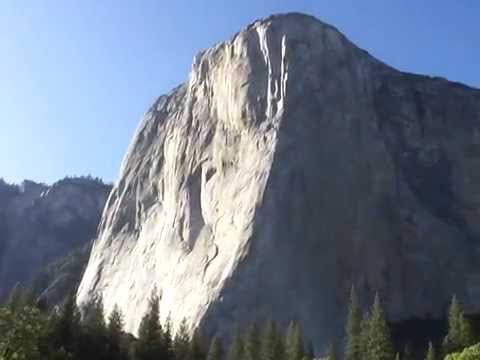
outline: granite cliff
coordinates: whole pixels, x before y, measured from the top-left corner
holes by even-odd
[[[480,221],[480,90],[442,79],[405,73],[384,64],[350,42],[336,29],[308,15],[286,14],[259,20],[226,41],[197,54],[187,81],[157,100],[145,115],[124,158],[119,179],[108,200],[78,296],[80,305],[96,294],[103,296],[107,313],[117,303],[124,313],[128,331],[136,332],[151,291],[161,292],[162,317],[170,315],[175,328],[184,317],[192,329],[200,326],[207,335],[227,336],[235,325],[243,326],[255,319],[273,318],[283,324],[293,318],[299,320],[307,337],[313,340],[318,351],[341,331],[349,289],[353,283],[365,305],[378,290],[385,301],[391,321],[413,317],[440,316],[453,292],[460,296],[470,312],[480,312]]]
[[[45,296],[54,303],[58,302],[70,291],[74,291],[79,282],[83,265],[79,264],[80,273],[74,268],[75,275],[71,278],[71,272],[46,270],[52,267],[51,263],[68,261],[74,257],[86,247],[87,254],[80,263],[86,264],[88,257],[88,244],[95,236],[105,202],[111,187],[91,178],[67,178],[49,186],[25,180],[20,186],[0,182],[0,299],[4,299],[16,284],[35,289],[36,294]],[[68,255],[68,259],[62,259]]]

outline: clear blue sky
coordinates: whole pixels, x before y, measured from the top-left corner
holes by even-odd
[[[179,0],[173,1],[151,0],[32,0],[28,1],[0,0],[0,176],[9,181],[18,182],[26,178],[50,183],[67,175],[92,174],[110,181],[116,179],[121,159],[142,114],[154,99],[186,79],[193,56],[201,49],[228,38],[254,19],[279,12],[296,11],[309,13],[337,27],[356,43],[384,61],[402,70],[441,76],[480,88],[480,0],[472,0],[253,0],[221,1]]]

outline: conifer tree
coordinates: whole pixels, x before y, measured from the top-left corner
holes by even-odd
[[[293,321],[289,325],[287,331],[285,341],[285,360],[302,360],[305,355],[305,353],[301,335],[299,324]]]
[[[172,330],[171,319],[170,315],[169,315],[166,320],[165,325],[165,329],[163,333],[164,360],[173,360],[174,358],[173,342],[172,335]]]
[[[315,353],[313,343],[310,341],[308,341],[308,344],[306,350],[305,357],[304,355],[304,360],[313,360],[315,357]]]
[[[122,341],[124,324],[123,320],[123,316],[118,306],[116,304],[108,318],[107,332],[109,348],[108,355],[108,359],[115,360],[122,360],[126,359],[127,355],[126,349],[124,349]]]
[[[64,348],[60,348],[62,349],[55,350],[49,355],[48,360],[72,360],[73,358],[72,354],[68,353]]]
[[[464,315],[463,310],[456,296],[453,296],[448,312],[448,331],[444,341],[443,351],[446,354],[460,350],[472,344],[472,332],[470,324]]]
[[[391,341],[389,328],[386,319],[384,311],[381,304],[379,295],[376,294],[369,321],[369,330],[366,353],[369,360],[390,360],[394,357],[392,341]]]
[[[209,349],[206,360],[221,360],[222,358],[222,351],[219,339],[215,336],[212,340]]]
[[[227,360],[242,360],[244,352],[243,343],[242,339],[237,330],[230,344],[227,356]]]
[[[190,341],[189,346],[188,352],[186,358],[188,360],[204,360],[204,354],[201,347],[200,335],[199,335],[198,331],[195,331]]]
[[[336,360],[336,357],[335,348],[332,343],[328,348],[327,351],[326,355],[324,359],[325,360]]]
[[[20,284],[16,284],[11,290],[8,296],[7,302],[7,306],[13,311],[14,311],[21,306],[22,298],[23,294],[22,293],[23,290]]]
[[[83,325],[79,340],[79,351],[78,356],[83,359],[94,358],[101,360],[106,359],[108,347],[107,342],[107,330],[104,315],[104,311],[102,298],[98,296],[94,296],[82,309],[83,314],[82,325]]]
[[[360,338],[359,340],[360,344],[359,344],[361,355],[361,359],[363,360],[367,358],[368,352],[368,344],[370,333],[370,316],[369,312],[368,312],[363,315],[362,320],[360,326]]]
[[[433,342],[429,342],[428,348],[425,360],[436,360],[436,356],[434,347],[432,343]]]
[[[71,353],[75,357],[78,351],[79,342],[79,338],[81,331],[81,317],[80,312],[76,304],[75,294],[70,294],[61,309],[58,315],[52,317],[51,332],[50,336],[53,347],[57,349],[63,348],[67,353]]]
[[[138,332],[138,343],[135,351],[135,355],[138,360],[156,360],[164,355],[163,336],[162,328],[160,322],[160,318],[159,305],[160,301],[155,289],[151,295],[149,301],[148,309],[141,321]]]
[[[188,329],[185,317],[180,324],[179,328],[175,335],[173,342],[173,348],[174,356],[175,360],[185,360],[189,351],[190,339],[188,332]]]
[[[111,313],[108,318],[108,323],[107,330],[110,337],[113,338],[118,339],[118,340],[122,337],[124,329],[124,323],[123,316],[118,306],[119,305],[115,305]]]
[[[361,328],[362,316],[357,296],[354,287],[352,287],[350,295],[350,301],[348,310],[348,314],[346,328],[345,360],[362,360]]]
[[[283,342],[280,336],[278,335],[276,325],[274,321],[267,321],[262,337],[261,344],[260,360],[277,360],[282,358],[284,349]]]
[[[413,350],[411,344],[406,344],[404,348],[403,354],[402,356],[402,360],[415,360],[414,353],[413,355]]]
[[[40,341],[44,328],[44,320],[39,310],[33,307],[25,306],[18,308],[14,311],[8,306],[0,307],[0,359],[5,360],[18,359],[41,360]]]
[[[254,322],[250,327],[245,337],[244,344],[244,354],[245,360],[260,360],[260,337],[257,325]]]
[[[104,316],[104,312],[103,301],[101,297],[96,296],[91,299],[85,306],[83,309],[84,316],[83,317],[83,324],[91,335],[99,337],[104,336],[106,332],[106,325]]]
[[[31,290],[25,288],[20,284],[16,284],[10,292],[8,296],[7,302],[7,306],[13,311],[15,311],[25,306],[33,306],[35,302],[34,299],[34,295]]]

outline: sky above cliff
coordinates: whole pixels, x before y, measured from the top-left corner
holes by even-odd
[[[122,157],[142,114],[155,99],[186,79],[193,56],[200,50],[226,39],[257,18],[280,12],[297,11],[311,14],[335,26],[356,44],[387,63],[404,71],[440,76],[480,88],[480,0],[373,0],[304,0],[182,1],[64,0],[32,0],[27,2],[0,0],[0,176],[11,182],[19,182],[26,178],[50,183],[67,175],[95,175],[110,181],[116,179]]]

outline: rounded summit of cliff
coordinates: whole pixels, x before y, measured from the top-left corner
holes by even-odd
[[[260,18],[254,21],[249,25],[247,27],[251,26],[258,23],[263,23],[286,22],[297,22],[306,24],[329,25],[312,15],[304,13],[298,12],[288,12],[284,13],[273,14],[264,18]]]

